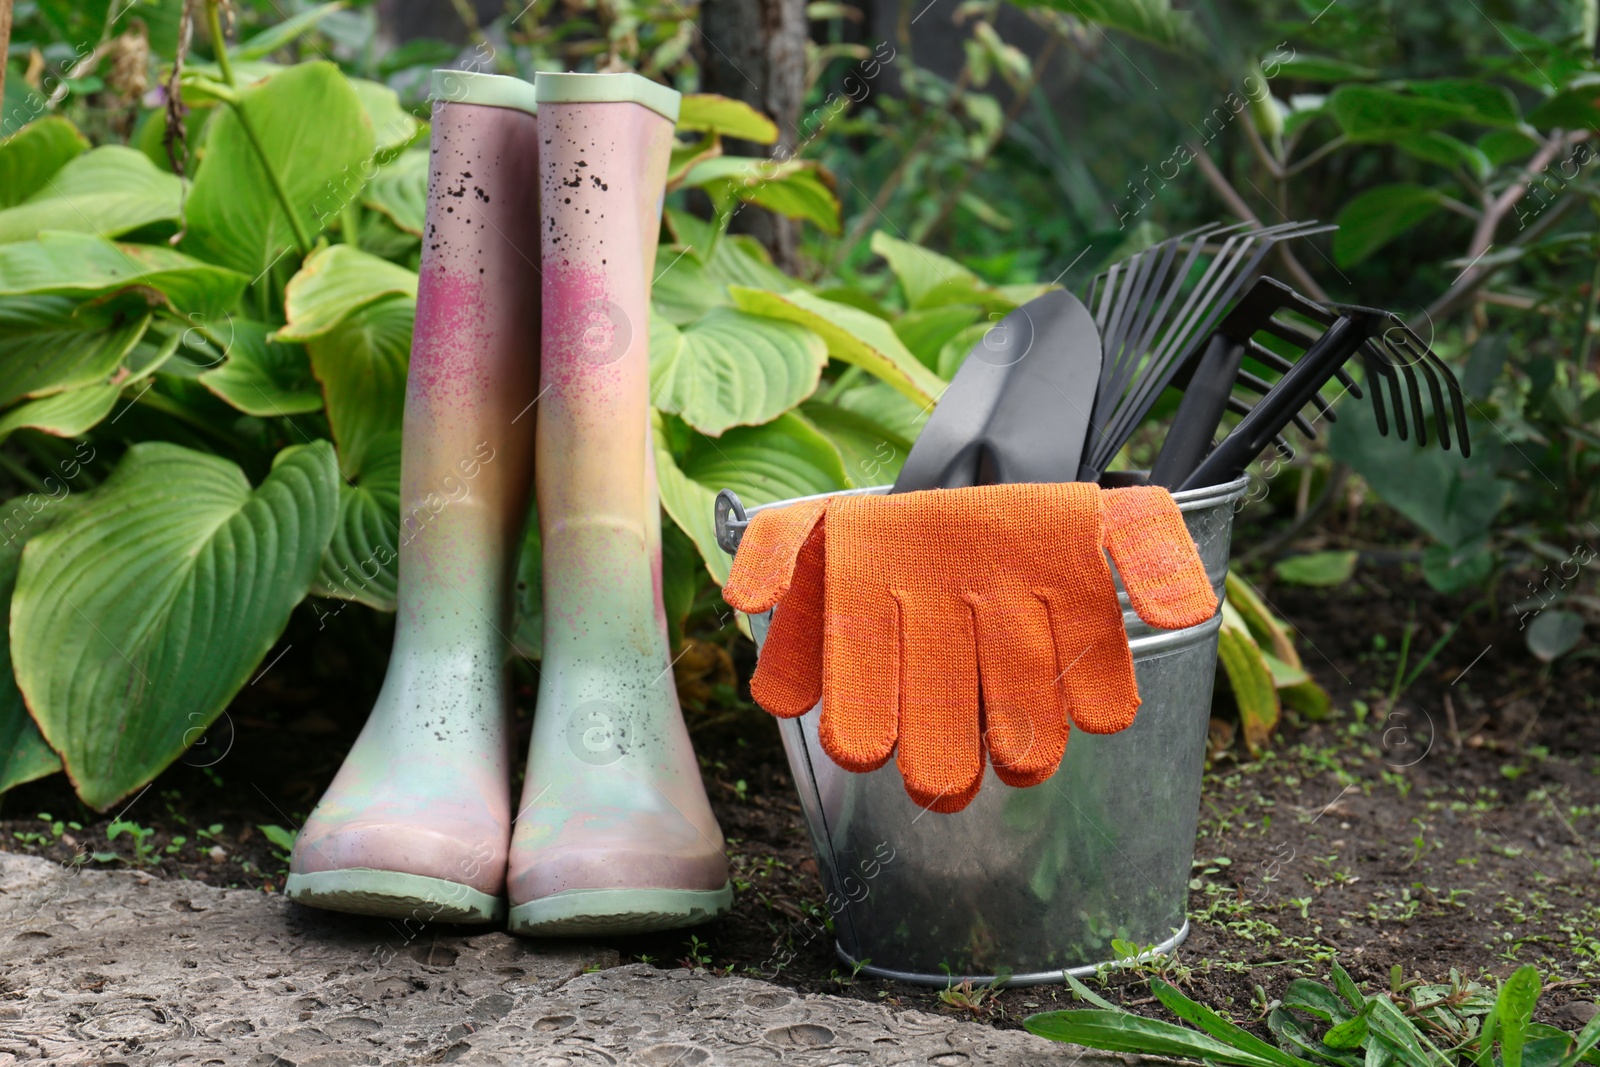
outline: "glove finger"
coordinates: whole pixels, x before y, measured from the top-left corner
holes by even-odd
[[[731,567],[729,578],[723,589],[723,598],[733,607],[748,614],[756,614],[770,609],[789,592],[800,552],[826,511],[826,500],[814,500],[758,512],[746,527]]]
[[[775,609],[751,682],[751,696],[763,708],[778,717],[791,718],[805,714],[821,700],[823,661],[825,530],[820,522],[811,532],[799,554],[789,590]]]
[[[856,772],[874,771],[885,764],[893,752],[897,740],[900,691],[899,622],[897,607],[892,597],[864,595],[859,587],[840,582],[833,573],[828,573],[823,644],[823,696],[818,739],[829,756],[842,768]]]
[[[1181,629],[1208,621],[1217,611],[1217,598],[1178,507],[1166,489],[1154,485],[1102,491],[1105,546],[1112,556],[1135,611],[1149,625],[1165,629]]]
[[[1059,673],[1048,605],[1031,595],[1001,600],[993,597],[973,598],[984,732],[989,761],[1000,780],[1013,787],[1029,787],[1048,779],[1058,768],[1068,740],[1069,725],[1058,678]]]
[[[1087,732],[1101,734],[1118,732],[1130,725],[1140,704],[1130,651],[1118,602],[1108,569],[1094,579],[1089,595],[1068,597],[1056,590],[1043,590],[1038,593],[1048,603],[1057,661],[1060,665],[1059,683],[1073,725]]]
[[[979,727],[978,667],[973,614],[969,604],[947,594],[895,590],[900,609],[900,629],[902,652],[898,764],[908,793],[918,804],[937,812],[949,812],[963,809],[980,788],[984,762]]]

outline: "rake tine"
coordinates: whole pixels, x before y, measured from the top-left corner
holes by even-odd
[[[1119,340],[1120,349],[1107,349],[1107,353],[1115,358],[1111,373],[1101,378],[1101,389],[1107,400],[1106,418],[1110,419],[1112,412],[1138,367],[1166,312],[1166,308],[1187,278],[1209,231],[1207,226],[1184,237],[1175,237],[1165,241],[1168,258],[1159,284],[1150,288],[1150,299],[1154,300],[1158,293],[1165,298],[1153,318],[1147,318],[1146,330],[1134,335],[1134,341],[1128,345],[1126,332]],[[1177,277],[1171,277],[1170,259],[1178,254],[1179,246],[1187,238],[1199,234],[1190,247],[1189,255]]]
[[[1453,371],[1407,326],[1401,323],[1401,337],[1407,348],[1418,353],[1423,362],[1441,376],[1449,393],[1461,454],[1465,457],[1470,455],[1470,445],[1466,424],[1465,399]],[[1442,447],[1450,448],[1450,437],[1439,398],[1435,393],[1436,416]]]
[[[1420,390],[1412,366],[1412,362],[1401,353],[1389,347],[1385,342],[1384,346],[1393,358],[1405,381],[1410,402],[1417,443],[1419,447],[1425,446],[1427,442],[1426,417],[1423,409]]]
[[[1305,349],[1315,343],[1317,336],[1275,319],[1269,319],[1262,329],[1274,336]],[[1346,389],[1358,399],[1362,398],[1362,392],[1359,386],[1342,366],[1335,371],[1335,376]],[[1252,355],[1257,348],[1280,360],[1276,355],[1252,342]],[[1286,364],[1284,368],[1273,367],[1273,369],[1286,369]]]
[[[1169,283],[1172,267],[1182,238],[1165,243],[1154,269],[1144,280],[1139,288],[1134,314],[1118,339],[1120,344],[1126,339],[1133,339],[1132,353],[1136,359],[1141,354],[1140,345],[1148,330],[1156,303],[1163,294]]]
[[[1191,336],[1203,336],[1211,330],[1224,311],[1215,297],[1233,278],[1239,264],[1262,236],[1274,234],[1296,224],[1283,224],[1279,226],[1229,236],[1169,327],[1159,347],[1150,358],[1144,379],[1118,411],[1111,440],[1121,446],[1155,398],[1165,389],[1179,369],[1177,355],[1181,352],[1188,357],[1187,345]],[[1249,269],[1253,269],[1264,253],[1259,253]]]
[[[1419,369],[1427,385],[1434,412],[1436,430],[1439,436],[1441,447],[1448,450],[1450,442],[1449,425],[1444,408],[1444,400],[1434,368],[1430,363],[1425,353],[1414,348],[1402,334],[1397,341],[1385,336],[1385,341],[1392,349],[1413,357],[1408,363]]]
[[[1408,436],[1403,399],[1400,394],[1399,377],[1388,354],[1378,346],[1364,345],[1362,351],[1373,377],[1372,386],[1372,402],[1380,434],[1388,435],[1387,413],[1393,411],[1396,436],[1401,440],[1407,440]],[[1388,394],[1385,398],[1385,384]]]
[[[1236,397],[1230,396],[1228,400],[1227,411],[1243,416],[1253,410],[1253,406]],[[1275,445],[1281,453],[1285,454],[1292,459],[1294,455],[1294,450],[1288,440],[1281,433],[1274,436],[1273,440]]]
[[[1273,384],[1248,371],[1241,369],[1237,377],[1237,383],[1264,396]],[[1336,421],[1330,404],[1319,393],[1312,394],[1311,401],[1318,409],[1318,418],[1327,417],[1331,421]],[[1296,425],[1315,436],[1305,424],[1297,421]]]

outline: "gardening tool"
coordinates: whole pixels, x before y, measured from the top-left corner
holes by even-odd
[[[1379,433],[1388,434],[1388,412],[1392,413],[1397,437],[1408,439],[1407,399],[1411,410],[1410,426],[1420,447],[1427,445],[1427,417],[1417,379],[1419,373],[1427,385],[1440,447],[1451,448],[1451,420],[1461,454],[1470,455],[1464,398],[1454,374],[1396,314],[1379,309],[1344,305],[1306,313],[1328,327],[1319,337],[1311,338],[1304,354],[1285,368],[1279,360],[1282,377],[1269,387],[1257,389],[1264,394],[1225,438],[1182,481],[1182,488],[1192,488],[1233,479],[1242,471],[1357,352],[1361,354]],[[1305,344],[1307,334],[1292,339]],[[1251,342],[1253,355],[1261,347]],[[1296,331],[1283,330],[1279,337]],[[1323,403],[1324,414],[1332,415]]]
[[[1265,331],[1305,349],[1316,337],[1274,317],[1285,308],[1322,322],[1327,310],[1274,279],[1260,278],[1218,326],[1197,361],[1191,356],[1172,381],[1184,393],[1151,471],[1149,483],[1176,489],[1206,455],[1225,410],[1245,415],[1250,406],[1234,395],[1235,384],[1265,394],[1269,383],[1241,368],[1246,351],[1259,363],[1282,374],[1290,366],[1289,361],[1254,340],[1255,334]],[[1332,409],[1317,392],[1310,398],[1319,407],[1319,416],[1334,421]],[[1316,438],[1315,428],[1296,412],[1292,419],[1305,435]],[[1340,376],[1347,390],[1359,399],[1364,394],[1342,370]],[[1274,437],[1281,451],[1292,455],[1292,449],[1280,434]]]
[[[710,808],[677,700],[661,593],[659,509],[649,422],[648,325],[650,274],[679,94],[635,74],[538,74],[543,317],[541,341],[542,393],[538,407],[536,479],[543,552],[544,642],[535,721],[507,876],[513,934],[619,934],[687,925],[715,917],[732,903],[722,836]]]
[[[1322,233],[1334,227],[1292,222],[1244,232],[1239,226],[1208,226],[1155,245],[1113,266],[1093,282],[1089,300],[1102,331],[1105,357],[1095,399],[1090,432],[1076,478],[1096,482],[1186,362],[1185,358],[1210,335],[1271,249],[1282,241]],[[1184,293],[1189,278],[1211,241],[1221,242],[1197,282]]]
[[[1101,363],[1100,335],[1086,307],[1069,293],[1055,289],[1013,310],[972,348],[916,440],[895,483],[894,492],[991,484],[1071,480],[1061,474],[1077,470]]]
[[[963,810],[980,789],[986,750],[1002,783],[1035,786],[1054,774],[1067,743],[1068,717],[1080,730],[1100,734],[1124,730],[1140,704],[1118,598],[1105,555],[1109,550],[1138,615],[1152,626],[1177,630],[1205,622],[1216,612],[1217,600],[1176,506],[1166,490],[1145,486],[1107,491],[1086,483],[993,485],[909,494],[840,496],[762,512],[746,530],[723,596],[734,608],[757,615],[779,604],[751,688],[759,703],[781,717],[796,717],[822,701],[819,733],[823,747],[838,766],[860,773],[876,770],[895,752],[907,793],[922,807],[945,813]],[[986,742],[979,735],[980,686]]]
[[[965,980],[986,984],[1003,975],[1009,986],[1059,982],[1114,962],[1112,936],[1168,953],[1188,934],[1187,907],[1220,616],[1181,631],[1153,631],[1129,611],[1123,619],[1141,703],[1133,724],[1118,734],[1076,733],[1055,776],[1035,788],[1017,789],[990,775],[964,811],[934,816],[909,800],[897,766],[860,775],[838,767],[820,744],[818,713],[777,721],[814,848],[839,956],[851,973],[944,987]],[[1243,480],[1173,496],[1217,596],[1222,593],[1233,515],[1248,483]],[[720,496],[715,517],[719,542],[738,552],[746,515],[731,493]],[[760,653],[783,610],[748,616]],[[750,520],[799,502],[784,501],[751,509]],[[881,487],[833,496],[883,493]]]
[[[317,907],[430,921],[485,922],[504,914],[503,890],[511,823],[509,697],[503,672],[512,580],[533,466],[533,424],[525,414],[538,392],[535,340],[539,332],[537,150],[534,87],[520,79],[455,71],[433,72],[429,189],[404,416],[401,465],[398,608],[394,645],[380,695],[356,743],[296,840],[285,890],[290,899]]]

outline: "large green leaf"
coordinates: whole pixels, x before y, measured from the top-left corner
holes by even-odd
[[[41,293],[70,294],[81,298],[98,297],[133,288],[158,292],[172,309],[213,320],[236,301],[249,279],[238,272],[203,262],[164,247],[114,242],[88,233],[50,232],[29,241],[0,245],[0,297]]]
[[[1484,80],[1463,78],[1443,78],[1408,83],[1408,88],[1413,94],[1431,101],[1458,109],[1461,120],[1481,125],[1515,128],[1521,124],[1520,108],[1515,97],[1504,87]]]
[[[363,190],[363,204],[383,214],[401,231],[420,237],[425,223],[426,199],[430,153],[426,148],[405,151],[379,169]]]
[[[741,157],[721,156],[704,160],[691,168],[680,184],[686,187],[704,187],[714,196],[731,195],[785,216],[811,221],[829,234],[839,234],[840,206],[832,188],[819,165],[811,161],[791,159],[782,162]]]
[[[14,786],[61,770],[60,758],[48,747],[27,709],[12,672],[9,636],[0,642],[0,794]],[[81,500],[64,481],[51,476],[46,486],[50,493],[31,493],[0,504],[0,616],[8,620],[21,554],[28,540],[46,531],[71,512]]]
[[[259,417],[277,417],[319,411],[323,405],[323,397],[305,349],[299,345],[269,339],[270,327],[254,321],[234,319],[229,322],[230,331],[221,338],[226,358],[220,365],[197,375],[202,385],[240,411]]]
[[[892,324],[894,330],[907,347],[924,365],[938,373],[939,357],[944,346],[962,332],[977,323],[983,313],[983,308],[970,304],[954,304],[911,311],[898,317]]]
[[[338,326],[307,343],[314,373],[322,385],[328,416],[338,446],[340,471],[349,480],[361,473],[366,454],[378,437],[400,431],[416,301],[399,295],[370,304],[347,316]]]
[[[373,153],[375,134],[361,101],[343,74],[331,63],[309,61],[283,70],[261,85],[240,91],[239,97],[269,161],[281,179],[288,200],[307,233],[319,232],[322,220],[336,217],[344,198],[360,195],[363,165]],[[223,107],[208,125],[204,160],[197,173],[186,206],[188,230],[184,245],[204,258],[237,269],[254,279],[294,244],[293,231],[257,154],[232,107]]]
[[[923,365],[898,338],[887,322],[859,309],[836,303],[798,289],[782,293],[731,285],[729,292],[737,307],[749,312],[803,324],[823,338],[832,357],[859,366],[920,404],[931,404],[941,395],[946,383]]]
[[[64,296],[21,296],[0,300],[0,406],[24,396],[40,396],[102,382],[111,376],[123,358],[140,341],[152,317],[141,301],[131,306],[126,302],[93,307],[81,306]]]
[[[287,324],[277,334],[278,340],[305,341],[328,332],[354,311],[383,297],[398,294],[416,298],[419,276],[414,272],[348,245],[339,244],[322,248],[308,257],[286,287],[285,296]]]
[[[114,473],[82,508],[27,545],[12,604],[12,651],[19,688],[85,802],[101,811],[154,777],[219,714],[271,648],[315,576],[338,511],[338,481],[332,451],[325,441],[280,452],[267,479],[254,490],[232,462],[165,443],[132,445]]]
[[[779,416],[813,393],[827,360],[827,347],[817,335],[800,325],[718,307],[679,332],[666,323],[659,358],[653,327],[651,371],[652,401],[662,411],[680,415],[687,423],[713,438],[734,425],[759,425]]]
[[[1351,200],[1340,212],[1336,219],[1339,229],[1334,233],[1333,249],[1336,262],[1343,267],[1359,263],[1440,209],[1440,196],[1435,190],[1409,183],[1393,183],[1368,190]]]
[[[747,506],[846,488],[848,481],[838,449],[814,427],[792,412],[762,426],[733,428],[717,440],[694,433],[680,461],[672,455],[661,432],[656,435],[657,474],[663,508],[699,548],[711,574],[721,584],[727,579],[729,559],[716,544],[712,519],[715,494],[722,488],[732,488]]]
[[[1434,443],[1425,449],[1396,438],[1393,424],[1388,438],[1378,434],[1370,401],[1349,398],[1337,407],[1338,420],[1329,430],[1328,455],[1354,469],[1385,502],[1446,547],[1462,546],[1484,535],[1506,501],[1512,485],[1496,474],[1499,449],[1488,425],[1474,421],[1471,458],[1463,458],[1458,450],[1444,451]]]
[[[75,437],[87,432],[110,414],[118,400],[129,387],[152,374],[171,358],[181,339],[181,333],[174,332],[158,347],[147,342],[136,346],[113,372],[109,380],[56,393],[15,406],[0,416],[0,440],[20,428],[31,428],[60,437]]]
[[[953,259],[918,245],[893,237],[882,231],[875,231],[871,238],[870,249],[885,259],[898,280],[907,308],[911,310],[954,304],[986,304],[998,296],[997,292],[970,270]]]
[[[398,540],[401,458],[401,434],[389,433],[375,439],[369,448],[360,477],[355,484],[340,484],[338,519],[312,592],[358,602],[382,611],[395,611],[398,580]]]
[[[183,185],[176,176],[159,170],[142,152],[120,145],[106,145],[78,156],[43,181],[43,185],[23,202],[0,212],[0,243],[33,239],[43,230],[66,230],[114,237],[155,222],[178,218]]]
[[[890,484],[896,479],[913,442],[866,413],[823,401],[811,400],[801,405],[799,413],[830,440],[840,452],[846,472],[846,486],[852,488]]]
[[[395,90],[381,83],[352,77],[348,82],[361,102],[374,132],[375,150],[380,153],[388,152],[407,144],[415,137],[422,124],[403,107]]]
[[[1539,104],[1527,117],[1530,124],[1541,129],[1593,129],[1600,120],[1600,80],[1591,82],[1559,92]]]
[[[1121,31],[1171,51],[1193,51],[1205,43],[1190,13],[1173,9],[1170,0],[1023,0],[1021,7],[1049,7],[1103,28]]]
[[[1342,59],[1297,52],[1292,58],[1276,62],[1271,77],[1326,82],[1340,82],[1371,80],[1381,76],[1379,70]]]
[[[1470,108],[1449,100],[1403,93],[1390,89],[1361,85],[1344,85],[1335,90],[1328,102],[1345,135],[1355,141],[1378,142],[1394,141],[1419,132],[1435,129],[1453,122],[1471,119],[1474,114]]]
[[[714,94],[692,93],[682,96],[676,128],[682,131],[701,131],[712,132],[760,144],[772,144],[777,141],[779,132],[775,123],[745,102]]]
[[[66,119],[59,116],[46,116],[26,126],[11,136],[0,141],[0,209],[9,208],[21,203],[44,187],[47,181],[70,161],[89,148],[89,141]]]

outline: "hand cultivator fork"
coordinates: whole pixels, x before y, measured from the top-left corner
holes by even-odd
[[[1320,417],[1335,418],[1331,406],[1318,392],[1331,378],[1338,377],[1359,400],[1363,392],[1342,372],[1344,363],[1360,352],[1379,433],[1388,435],[1391,415],[1396,436],[1405,441],[1414,427],[1418,446],[1427,445],[1427,418],[1418,377],[1427,385],[1440,447],[1450,449],[1452,421],[1461,454],[1470,455],[1464,396],[1453,373],[1419,336],[1392,311],[1352,305],[1322,307],[1275,280],[1262,278],[1205,346],[1190,357],[1189,385],[1150,481],[1176,489],[1196,488],[1234,479],[1292,421],[1313,438],[1315,429],[1298,414],[1307,403],[1315,403]],[[1208,456],[1203,454],[1220,418],[1219,389],[1226,406],[1244,417]],[[1305,351],[1293,363],[1253,339],[1263,331]],[[1274,317],[1286,308],[1326,327],[1318,336]],[[1273,384],[1240,368],[1244,354],[1281,376]],[[1235,381],[1262,397],[1253,407],[1231,394]]]

